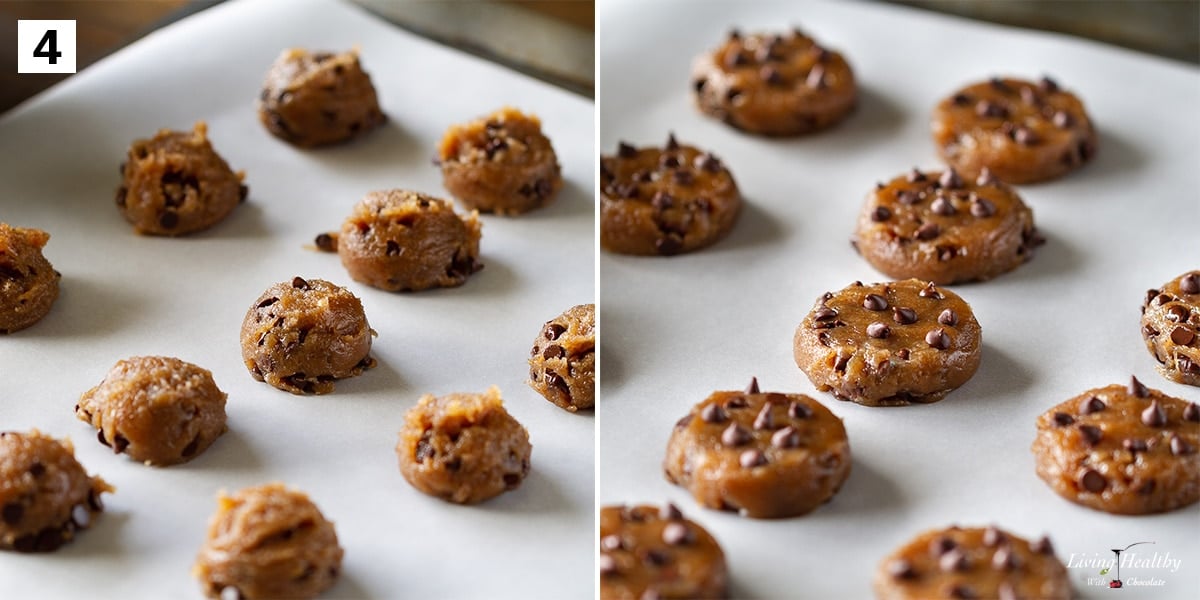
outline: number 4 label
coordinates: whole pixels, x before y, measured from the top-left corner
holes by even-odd
[[[18,20],[17,73],[76,73],[76,20]]]

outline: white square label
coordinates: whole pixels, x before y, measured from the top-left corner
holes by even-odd
[[[17,73],[76,73],[76,20],[18,20],[17,51]]]

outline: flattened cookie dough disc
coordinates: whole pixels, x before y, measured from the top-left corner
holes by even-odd
[[[636,255],[672,255],[690,252],[711,245],[727,235],[734,225],[740,212],[742,199],[731,173],[715,155],[687,145],[679,144],[672,134],[663,148],[636,148],[620,142],[616,156],[602,156],[600,162],[601,184],[601,247],[611,252]]]
[[[259,119],[272,135],[295,146],[311,147],[340,143],[365,134],[387,121],[386,115],[381,111],[374,87],[368,74],[361,67],[357,50],[334,54],[326,52],[311,53],[303,49],[287,49],[279,56],[269,70],[258,104]]]
[[[880,600],[992,599],[1005,600],[1030,599],[1047,600],[1067,600],[1073,596],[1067,570],[1057,558],[1050,540],[1044,537],[1032,542],[995,527],[952,528],[926,531],[884,558],[877,568],[873,585],[876,598]]]
[[[837,398],[869,406],[895,406],[938,401],[970,379],[979,367],[982,346],[981,328],[968,304],[954,292],[914,279],[867,285],[857,282],[835,293],[827,293],[818,298],[814,307],[797,328],[794,338],[794,360],[819,390],[832,392]]]
[[[1097,135],[1081,101],[1072,93],[1064,90],[1048,77],[1035,82],[1011,78],[993,78],[988,81],[969,85],[939,102],[933,112],[932,129],[935,144],[941,157],[965,177],[975,178],[986,168],[1000,180],[1012,184],[1033,183],[1057,178],[1083,165],[1095,156],[1097,145]]]
[[[493,386],[483,394],[457,393],[439,397],[425,395],[407,414],[396,449],[401,473],[412,486],[424,493],[457,504],[476,504],[517,488],[529,472],[531,448],[527,430],[504,409],[499,389]]]
[[[282,598],[303,599],[314,598],[335,584],[340,574],[344,552],[340,545],[333,525],[305,494],[277,483],[244,489],[231,496],[221,493],[218,497],[218,510],[210,520],[207,537],[200,550],[193,568],[193,575],[199,580],[204,594],[209,598],[253,600]]]
[[[545,398],[559,407],[572,412],[593,407],[595,400],[595,304],[573,306],[545,324],[534,340],[529,359],[530,379],[526,383]]]
[[[1114,385],[1089,390],[1048,410],[1037,419],[1037,436],[1032,447],[1039,477],[1063,498],[1090,508],[1116,514],[1144,514],[1165,512],[1193,504],[1200,500],[1200,406],[1146,387],[1134,377],[1128,386]]]
[[[851,468],[850,448],[842,421],[816,400],[800,394],[760,393],[755,380],[746,392],[720,391],[713,393],[676,424],[668,443],[663,469],[668,480],[689,490],[700,505],[713,509],[736,511],[750,518],[780,518],[804,515],[831,499],[848,476]]]
[[[1148,349],[1159,363],[1158,372],[1169,380],[1200,387],[1200,270],[1194,270],[1183,274],[1157,289],[1148,290],[1143,303],[1141,320],[1142,334]]]
[[[975,180],[964,179],[952,168],[946,171],[924,173],[916,169],[877,187],[868,197],[859,217],[855,234],[855,248],[874,267],[890,277],[898,279],[915,278],[941,285],[989,279],[1012,270],[1032,258],[1036,247],[1044,242],[1034,224],[1032,212],[1012,188],[987,175]]]
[[[51,552],[72,540],[77,531],[88,528],[102,510],[101,493],[114,491],[112,487],[98,477],[89,476],[74,456],[74,449],[69,440],[60,441],[34,430],[27,433],[15,432],[0,432],[0,550],[13,550],[19,552]]]
[[[723,551],[713,536],[701,526],[685,517],[673,504],[660,507],[650,505],[602,507],[600,513],[600,600],[693,599],[722,599],[728,597],[728,573]]]
[[[0,222],[0,334],[6,334],[26,328],[41,320],[50,310],[58,296],[60,275],[43,255],[42,250],[49,239],[50,234],[37,229],[14,227]]]
[[[548,205],[554,201],[563,184],[560,166],[550,140],[542,133],[540,120],[536,116],[505,107],[487,116],[464,124],[454,125],[447,130],[439,144],[438,155],[446,189],[469,209],[504,215],[517,215]]]

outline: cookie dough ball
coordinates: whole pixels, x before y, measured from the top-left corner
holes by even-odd
[[[868,197],[859,217],[854,240],[857,251],[874,267],[890,277],[898,279],[915,278],[942,285],[990,279],[1014,269],[1033,258],[1035,247],[1044,242],[1034,225],[1033,214],[1012,188],[987,175],[976,181],[965,180],[952,168],[947,171],[924,173],[916,169],[877,187]]]
[[[975,179],[985,168],[1001,180],[1011,184],[1033,183],[1057,178],[1083,165],[1095,156],[1097,144],[1096,133],[1082,103],[1075,95],[1060,88],[1053,79],[1043,78],[1037,83],[1013,78],[993,78],[988,81],[969,85],[941,101],[934,110],[932,124],[934,142],[942,159],[966,177]]]
[[[717,157],[694,147],[679,144],[671,134],[663,148],[637,148],[620,142],[616,156],[602,156],[600,161],[601,211],[601,246],[608,251],[622,254],[666,256],[690,252],[711,245],[726,236],[733,227],[740,212],[742,199],[731,173]]]
[[[924,532],[885,558],[878,567],[874,579],[874,593],[879,600],[983,599],[1014,600],[1021,598],[1035,598],[1039,600],[1067,600],[1073,596],[1066,567],[1056,558],[1051,542],[1044,537],[1032,542],[995,527],[952,528]]]
[[[627,506],[604,506],[600,512],[600,600],[692,599],[720,599],[728,597],[728,576],[724,553],[715,538],[700,525],[684,517],[676,506],[668,504],[660,508],[651,505]]]
[[[1169,511],[1196,503],[1200,498],[1200,408],[1196,404],[1149,389],[1134,377],[1128,386],[1114,385],[1089,390],[1050,409],[1037,419],[1037,436],[1032,447],[1039,477],[1064,498],[1090,508],[1116,514],[1145,514]]]
[[[1143,303],[1141,320],[1142,334],[1148,349],[1159,363],[1158,372],[1169,380],[1200,387],[1200,270],[1193,270],[1174,279],[1157,289],[1148,290]]]
[[[677,422],[668,443],[664,469],[667,480],[689,490],[700,505],[713,509],[735,511],[750,518],[780,518],[804,515],[831,499],[849,475],[851,464],[849,444],[843,422],[816,400],[800,394],[761,393],[755,379],[745,392],[717,391],[694,407],[689,414]]]
[[[130,458],[155,466],[165,466],[189,461],[205,451],[226,430],[225,395],[216,385],[210,371],[175,358],[152,356],[119,360],[100,384],[83,394],[75,409],[77,418],[97,428],[99,441],[117,453],[126,453]]]
[[[375,332],[369,326],[360,300],[346,289],[321,279],[305,280],[299,276],[288,282],[282,282],[269,287],[248,310],[241,329],[241,344],[244,363],[254,378],[294,394],[325,394],[333,391],[335,380],[356,376],[376,365],[369,353]]]
[[[544,397],[559,407],[571,412],[593,408],[595,392],[595,304],[573,306],[545,324],[534,341],[529,360],[531,378],[526,383]]]
[[[782,35],[766,33],[743,35],[734,29],[720,46],[696,59],[691,70],[696,103],[702,113],[750,133],[774,136],[787,136],[805,134],[830,127],[845,118],[856,106],[857,90],[852,69],[841,54],[824,48],[801,31],[793,31]]]
[[[518,487],[529,472],[531,447],[527,430],[504,409],[499,389],[493,386],[483,394],[457,393],[441,397],[424,395],[417,405],[408,411],[396,450],[402,475],[416,490],[457,504],[476,504]]]
[[[357,50],[334,54],[326,52],[311,53],[303,49],[287,49],[279,56],[269,70],[258,104],[259,119],[272,135],[297,147],[313,147],[343,142],[373,130],[387,120],[379,105],[375,89],[369,76],[362,70]]]
[[[438,287],[455,287],[463,284],[470,275],[484,267],[479,261],[481,226],[474,211],[464,217],[458,216],[449,202],[415,192],[395,189],[368,193],[345,221],[336,242],[336,249],[344,266],[355,281],[388,291],[416,291]]]
[[[819,390],[832,392],[836,398],[870,406],[895,406],[938,401],[970,379],[979,367],[982,348],[981,329],[969,305],[955,293],[914,279],[868,285],[857,282],[840,291],[822,294],[794,334],[794,356],[797,364]]]
[[[32,429],[30,433],[0,432],[0,549],[21,552],[51,552],[73,539],[76,532],[89,527],[93,520],[103,509],[100,495],[114,489],[98,477],[90,477],[75,458],[73,447],[69,440],[59,441]]]
[[[6,334],[26,328],[41,320],[50,310],[58,296],[60,275],[43,255],[42,250],[50,237],[48,233],[37,229],[13,227],[5,223],[0,223],[0,334]]]
[[[310,599],[334,585],[340,573],[344,551],[339,545],[333,523],[327,520],[306,494],[277,483],[244,489],[230,497],[222,492],[218,497],[218,510],[210,521],[207,537],[196,559],[192,574],[200,581],[204,595],[210,598],[253,600],[283,598]]]
[[[563,184],[556,155],[549,139],[542,133],[540,119],[511,108],[503,108],[483,118],[450,127],[439,144],[438,156],[446,189],[469,209],[504,215],[515,215],[537,209],[552,203]]]
[[[206,135],[206,124],[202,121],[196,123],[192,132],[161,130],[150,140],[138,140],[133,143],[121,168],[123,182],[116,195],[116,205],[138,233],[167,236],[178,236],[206,229],[225,219],[248,196],[248,188],[242,182],[245,173],[232,171],[223,158],[215,152]]]

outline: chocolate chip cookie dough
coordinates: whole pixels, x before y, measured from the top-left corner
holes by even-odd
[[[493,386],[483,394],[457,393],[439,397],[425,395],[407,414],[396,449],[401,473],[408,482],[419,491],[446,501],[461,504],[476,504],[517,488],[529,472],[531,447],[527,430],[505,410],[497,387]]]
[[[540,120],[536,116],[505,107],[487,116],[464,124],[453,125],[445,133],[438,147],[438,159],[443,175],[445,188],[468,208],[487,213],[515,215],[543,207],[553,202],[563,184],[560,166],[550,140],[542,133]]]
[[[965,177],[975,178],[986,168],[1000,180],[1013,184],[1033,183],[1057,178],[1089,162],[1096,153],[1097,135],[1081,101],[1072,93],[1064,90],[1052,79],[1044,77],[1037,83],[1013,78],[995,78],[967,86],[941,101],[934,109],[932,123],[933,138],[941,157]]]
[[[636,255],[674,255],[693,251],[711,245],[727,235],[734,225],[741,209],[742,199],[731,173],[715,155],[679,143],[672,134],[663,148],[637,148],[621,142],[615,156],[602,156],[600,161],[601,211],[601,247],[611,252]]]
[[[925,531],[881,561],[874,578],[874,593],[879,600],[983,599],[1015,600],[1028,598],[1042,600],[1067,600],[1073,596],[1066,567],[1056,558],[1051,542],[1045,536],[1032,543],[1022,538],[993,526],[963,528],[952,526],[946,529]]]
[[[853,110],[856,104],[857,90],[853,72],[841,53],[826,49],[798,29],[781,35],[762,33],[744,35],[734,29],[720,46],[695,59],[692,70],[693,89],[697,105],[701,112],[749,133],[776,136],[799,135],[827,128],[839,122]]]
[[[368,74],[362,70],[357,49],[340,53],[315,52],[294,48],[283,51],[270,68],[258,104],[259,119],[272,135],[297,147],[312,147],[340,143],[367,133],[385,122],[387,118],[380,108],[374,87]]]
[[[981,329],[969,305],[954,292],[910,278],[903,281],[867,285],[857,282],[837,292],[824,293],[798,327],[794,336],[794,360],[819,390],[832,392],[835,397],[869,406],[895,406],[938,401],[970,379],[979,367],[982,348]]]
[[[728,597],[728,576],[724,553],[715,538],[701,526],[685,517],[672,503],[661,507],[649,505],[627,506],[604,506],[600,512],[600,561],[600,600],[695,599],[720,599]]]
[[[534,340],[528,361],[530,368],[530,379],[526,383],[545,398],[561,408],[573,412],[594,407],[595,369],[595,304],[587,304],[572,307],[550,321],[545,323]]]
[[[1200,498],[1200,408],[1196,404],[1149,389],[1134,376],[1128,386],[1114,385],[1089,390],[1050,409],[1037,419],[1037,436],[1032,447],[1039,477],[1061,496],[1080,505],[1115,514],[1145,514],[1169,511],[1196,503]]]
[[[244,362],[254,378],[294,394],[325,394],[333,391],[335,380],[356,376],[376,365],[369,353],[375,332],[370,327],[359,299],[346,289],[324,280],[295,277],[291,281],[278,283],[267,289],[248,310],[241,329],[241,345]]]
[[[161,130],[150,140],[135,140],[119,170],[124,179],[116,195],[116,203],[125,218],[141,234],[176,236],[207,229],[225,219],[248,195],[248,188],[243,184],[244,172],[233,172],[224,159],[216,153],[208,139],[206,123],[196,122],[192,132]]]
[[[101,494],[114,491],[112,487],[98,477],[89,476],[75,458],[73,447],[69,440],[59,441],[36,430],[27,433],[15,432],[0,432],[0,549],[21,552],[52,552],[73,539],[76,532],[88,528],[102,510]]]
[[[1034,224],[1032,211],[1025,205],[1014,189],[985,173],[976,180],[966,180],[952,168],[942,172],[925,172],[915,169],[884,184],[880,183],[869,195],[859,217],[853,246],[873,266],[893,279],[916,278],[942,285],[990,279],[1014,269],[1033,258],[1035,247],[1044,242]]]
[[[204,452],[226,429],[225,394],[216,386],[210,371],[173,357],[141,356],[118,361],[100,384],[83,394],[75,409],[77,418],[97,428],[100,443],[111,447],[115,453],[124,453],[133,459],[155,466],[165,466],[189,461]]]
[[[677,422],[668,443],[664,469],[667,480],[689,490],[700,505],[714,509],[733,511],[750,518],[780,518],[804,515],[831,499],[848,476],[851,468],[850,448],[842,421],[816,400],[800,394],[761,393],[755,379],[744,392],[718,391],[694,407],[689,414]]]
[[[1159,363],[1158,372],[1169,380],[1200,387],[1200,270],[1194,270],[1183,274],[1157,289],[1148,289],[1142,306],[1141,329],[1147,348]]]
[[[277,483],[243,489],[232,496],[221,493],[218,497],[218,510],[210,521],[207,537],[200,550],[192,574],[199,580],[204,594],[210,598],[252,600],[281,598],[304,599],[314,598],[333,585],[339,577],[344,551],[339,545],[334,526],[305,494]]]
[[[43,230],[15,227],[0,222],[0,334],[6,334],[26,328],[40,321],[50,310],[58,296],[60,275],[43,255],[42,249],[51,236]]]

